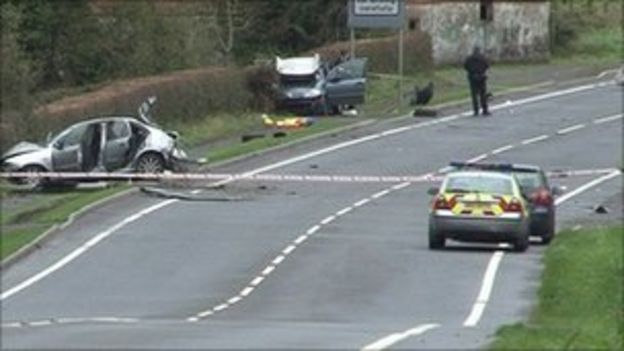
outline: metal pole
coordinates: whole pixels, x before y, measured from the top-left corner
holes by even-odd
[[[398,63],[399,85],[399,91],[398,95],[399,109],[401,108],[403,101],[403,93],[402,95],[403,87],[403,66],[404,62],[403,62],[404,34],[404,30],[402,27],[399,32],[399,38],[398,59]]]
[[[350,58],[355,58],[355,30],[356,29],[352,28],[350,30]]]

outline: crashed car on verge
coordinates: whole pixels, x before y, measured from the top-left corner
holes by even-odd
[[[53,137],[49,135],[47,144],[43,145],[27,142],[20,142],[3,154],[0,160],[0,167],[3,172],[30,172],[34,173],[53,172],[130,172],[153,173],[176,169],[177,163],[186,159],[186,154],[178,145],[177,132],[166,132],[156,125],[150,117],[150,110],[156,100],[155,96],[150,98],[139,107],[139,119],[127,116],[94,118],[74,124]],[[33,177],[11,178],[12,182],[34,188],[59,182],[50,179]]]
[[[367,58],[353,58],[339,63],[332,67],[327,67],[318,54],[312,57],[300,57],[284,59],[276,57],[276,69],[279,79],[277,90],[277,105],[283,109],[310,114],[320,114],[339,113],[346,107],[364,103],[365,95],[366,76],[365,71]]]

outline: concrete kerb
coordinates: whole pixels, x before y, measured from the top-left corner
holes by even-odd
[[[138,192],[138,188],[131,188],[96,201],[70,214],[67,220],[61,224],[56,224],[52,226],[32,242],[26,245],[0,262],[0,270],[4,270],[24,257],[35,251],[43,244],[52,238],[58,233],[70,225],[78,218],[88,212],[115,200],[134,193]],[[202,166],[199,170],[205,170],[209,168],[219,167],[257,157],[273,152],[277,151],[313,140],[322,138],[330,135],[342,133],[358,129],[380,122],[389,123],[402,121],[408,119],[414,118],[411,113],[381,121],[378,119],[368,119],[361,122],[312,135],[283,144],[250,153],[229,159]],[[528,91],[549,85],[555,85],[557,82],[544,82],[536,84],[509,89],[498,94],[498,96],[506,96],[520,92]],[[440,109],[460,106],[469,102],[467,98],[443,103],[432,106],[433,109]],[[588,77],[559,82],[558,86],[570,86],[594,80],[598,80],[597,77]]]

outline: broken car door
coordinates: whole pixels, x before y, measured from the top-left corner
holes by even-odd
[[[82,157],[81,142],[87,130],[87,124],[81,124],[73,127],[60,134],[58,138],[53,142],[52,157],[53,171],[81,171]]]
[[[104,151],[104,165],[107,170],[113,170],[125,167],[129,161],[131,131],[129,123],[123,120],[119,120],[117,121],[110,121],[106,123],[106,141]]]
[[[358,105],[364,103],[366,79],[365,74],[366,58],[355,58],[340,64],[335,67],[328,73],[326,85],[326,94],[327,100],[330,106]]]

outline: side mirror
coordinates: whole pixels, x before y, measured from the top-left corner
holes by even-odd
[[[553,186],[551,189],[551,193],[555,196],[559,196],[565,193],[567,189],[567,187],[565,186]]]
[[[438,194],[439,190],[439,188],[437,187],[432,187],[428,189],[427,194],[433,196]]]
[[[64,144],[62,140],[58,140],[52,145],[55,149],[59,150],[63,150],[64,146]]]

